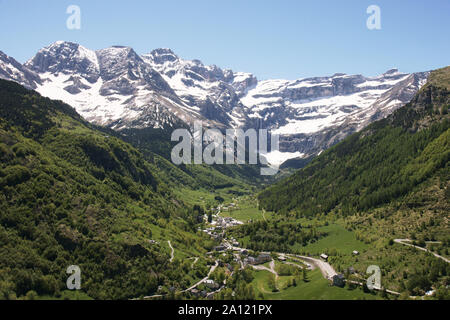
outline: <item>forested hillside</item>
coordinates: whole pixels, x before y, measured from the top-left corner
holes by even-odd
[[[171,163],[171,150],[179,142],[172,142],[170,139],[173,128],[154,129],[150,128],[138,129],[134,128],[121,130],[119,134],[128,142],[140,150],[148,160],[156,165],[165,173],[161,178],[168,184],[174,187],[178,187],[182,186],[194,189],[203,188],[211,192],[220,191],[226,189],[229,194],[239,194],[246,193],[262,183],[267,183],[271,181],[271,177],[263,176],[260,175],[260,165],[240,165],[236,164],[232,165],[189,165],[183,164],[176,166]],[[181,123],[179,128],[186,127]]]
[[[154,293],[159,286],[182,288],[204,274],[196,270],[184,270],[186,263],[177,259],[169,262],[170,252],[166,241],[170,239],[180,253],[194,255],[205,251],[213,245],[209,238],[197,232],[196,222],[201,210],[188,207],[175,197],[161,177],[164,173],[153,163],[147,161],[141,152],[122,140],[87,123],[69,105],[45,98],[12,82],[0,80],[0,298],[11,298],[25,296],[62,296],[67,277],[66,268],[70,265],[79,265],[82,271],[82,293],[93,298],[131,298]]]
[[[438,179],[441,187],[445,189],[446,199],[448,203],[450,192],[448,184],[449,179],[450,137],[448,108],[450,104],[449,85],[450,67],[432,72],[429,82],[416,96],[412,101],[387,118],[370,125],[359,133],[354,134],[316,158],[307,166],[290,177],[268,188],[259,195],[260,205],[267,210],[282,212],[293,212],[304,216],[320,214],[335,211],[345,216],[369,210],[403,197],[428,180],[434,178]]]
[[[450,167],[450,127],[449,117],[450,95],[450,67],[432,72],[427,83],[411,101],[388,117],[372,124],[326,151],[301,170],[264,190],[258,196],[260,208],[277,212],[279,219],[321,224],[331,224],[318,229],[329,233],[324,239],[296,249],[299,253],[319,255],[322,251],[330,255],[329,260],[337,270],[347,274],[349,266],[357,270],[360,278],[369,265],[376,264],[381,268],[383,285],[395,291],[402,293],[401,297],[406,299],[412,296],[423,296],[431,290],[437,299],[449,299],[448,285],[450,270],[448,262],[449,255]],[[406,239],[407,243],[419,246],[422,250],[406,246],[397,239]],[[360,250],[358,255],[351,254],[354,249]],[[246,232],[250,240],[255,234]],[[346,235],[356,237],[350,241]]]

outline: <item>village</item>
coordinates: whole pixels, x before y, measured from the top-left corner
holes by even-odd
[[[243,244],[227,233],[226,229],[245,224],[244,222],[228,216],[233,210],[239,210],[239,205],[235,201],[225,205],[221,204],[210,209],[209,213],[198,217],[203,223],[203,227],[198,228],[215,240],[216,244],[211,251],[205,253],[210,270],[206,276],[190,287],[181,291],[192,298],[213,299],[216,294],[227,287],[227,281],[237,270],[243,270],[248,267],[257,271],[267,271],[273,274],[276,280],[279,276],[280,265],[294,266],[301,272],[308,270],[319,269],[323,277],[328,280],[330,286],[344,287],[347,282],[362,286],[363,282],[347,279],[343,273],[338,273],[328,262],[329,256],[323,253],[315,257],[309,255],[305,256],[294,254],[274,252],[259,252],[245,248]],[[162,297],[166,294],[161,286],[156,295],[143,298],[151,298]],[[346,268],[346,274],[360,277],[353,267]],[[217,269],[222,273],[223,277],[217,277]],[[359,255],[358,250],[353,250],[352,255]],[[169,241],[169,246],[172,250],[172,260],[173,258],[173,248]],[[397,292],[387,290],[387,292],[398,295]],[[250,223],[254,220],[249,218],[245,223]],[[197,256],[192,265],[198,261]],[[176,288],[169,288],[173,292]],[[373,288],[378,291],[382,288]]]
[[[209,227],[202,230],[213,238],[213,239],[221,241],[223,238],[225,233],[225,229],[235,226],[245,224],[241,221],[239,221],[230,217],[223,217],[219,215],[223,211],[227,211],[231,208],[232,209],[237,208],[237,204],[233,202],[226,206],[222,205],[218,205],[217,208],[211,208],[210,219],[206,213],[203,217],[204,222],[209,224]]]
[[[180,292],[185,293],[194,298],[213,299],[215,294],[227,287],[227,278],[231,277],[237,271],[249,267],[255,270],[262,270],[270,272],[277,278],[279,277],[278,272],[280,265],[288,265],[296,267],[301,272],[308,270],[319,269],[323,277],[328,280],[330,286],[344,287],[347,281],[356,285],[363,285],[360,281],[348,280],[344,274],[336,272],[334,268],[328,263],[329,256],[324,253],[320,254],[318,258],[313,257],[309,255],[303,256],[295,254],[272,252],[258,252],[244,248],[242,244],[234,238],[226,234],[226,229],[244,224],[245,223],[229,216],[225,216],[224,213],[238,209],[239,205],[234,202],[232,202],[226,206],[221,204],[216,207],[211,208],[209,213],[199,217],[204,224],[199,230],[207,234],[219,244],[213,247],[211,251],[205,253],[210,269],[207,275],[202,279],[190,287]],[[153,298],[162,297],[167,294],[163,292],[161,287],[156,295],[145,297],[144,298]],[[356,271],[353,267],[349,267],[346,272],[350,275],[358,275]],[[219,268],[224,275],[219,279],[215,273]],[[355,256],[360,255],[356,249],[351,253]],[[172,255],[171,259],[173,259],[173,249],[169,240],[169,245],[172,250]],[[387,290],[387,292],[398,295],[398,293],[393,291]],[[251,223],[254,219],[247,219],[246,223]],[[197,263],[198,257],[194,260],[193,264]],[[176,288],[169,288],[169,291],[174,291]],[[381,290],[381,288],[373,288],[376,290]]]

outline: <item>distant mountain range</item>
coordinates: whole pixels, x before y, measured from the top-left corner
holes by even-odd
[[[196,120],[202,120],[206,126],[222,128],[267,128],[280,135],[280,153],[269,155],[269,162],[280,163],[291,158],[305,158],[317,154],[374,121],[385,117],[409,101],[426,82],[429,72],[421,72],[408,74],[392,69],[377,77],[365,77],[361,75],[334,74],[328,77],[318,77],[295,80],[269,80],[259,81],[253,74],[222,69],[216,66],[206,66],[198,60],[184,60],[169,49],[158,49],[140,56],[131,47],[115,46],[94,52],[76,43],[59,41],[42,49],[32,58],[23,65],[0,51],[0,78],[15,81],[48,97],[61,100],[71,105],[88,121],[117,130],[133,128],[157,128],[176,127],[182,123],[190,126]]]
[[[450,85],[450,66],[432,72],[428,82],[415,96],[410,102],[383,119],[369,125],[361,131],[350,136],[317,157],[303,169],[273,185],[260,194],[260,205],[269,211],[285,211],[297,210],[303,214],[314,214],[336,212],[346,215],[356,212],[368,211],[385,204],[404,197],[408,193],[428,187],[426,181],[443,181],[438,187],[449,196],[448,180],[450,152],[449,146],[450,138],[448,109],[450,105],[449,91]],[[448,213],[447,207],[441,211]],[[448,200],[441,203],[448,204]],[[437,201],[433,196],[433,201]]]

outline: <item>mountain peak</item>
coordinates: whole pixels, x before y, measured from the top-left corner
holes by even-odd
[[[4,53],[5,52],[0,51],[0,78],[3,79],[10,80],[18,82],[22,84],[28,88],[36,88],[36,84],[41,82],[39,76],[22,65],[17,61],[13,58]]]
[[[384,73],[382,74],[384,75],[391,75],[399,73],[399,70],[397,68],[393,68],[388,70]]]
[[[0,59],[7,59],[10,57],[4,53],[4,52],[0,50]]]
[[[358,130],[379,117],[384,117],[408,101],[427,79],[425,73],[410,77],[393,68],[375,77],[339,73],[329,76],[306,78],[291,81],[281,79],[258,81],[254,75],[220,68],[215,65],[205,65],[199,60],[190,60],[179,57],[169,48],[158,48],[145,55],[138,55],[130,46],[114,45],[97,51],[89,50],[76,43],[65,41],[57,41],[40,51],[23,67],[0,54],[0,78],[11,79],[35,88],[48,97],[60,99],[72,105],[89,120],[105,125],[112,125],[116,128],[161,125],[161,113],[188,123],[198,119],[219,123],[225,128],[268,128],[281,135],[281,149],[292,153],[313,154],[330,146],[354,130]],[[334,135],[330,139],[322,139],[330,134]],[[336,127],[345,128],[337,133]],[[309,139],[312,134],[315,138],[313,142]]]
[[[60,73],[67,74],[79,74],[90,82],[95,82],[98,77],[99,70],[97,57],[94,51],[88,49],[76,43],[64,41],[57,41],[52,44],[40,50],[35,56],[25,63],[26,67],[38,73],[48,73],[56,74]]]
[[[139,55],[130,47],[124,46],[113,46],[95,51],[99,62],[101,76],[103,80],[110,80],[114,78],[120,74],[122,74],[131,68],[135,68],[143,63],[143,61]]]
[[[60,40],[56,41],[50,45],[45,48],[49,48],[54,47],[67,46],[79,46],[79,44],[77,43],[71,42],[69,41]]]
[[[110,47],[102,49],[96,51],[97,56],[100,58],[117,59],[121,60],[126,59],[134,61],[142,61],[142,60],[138,54],[134,51],[134,49],[128,46],[115,45]]]
[[[156,54],[160,55],[167,54],[175,55],[175,53],[169,48],[158,48],[153,50],[152,50],[150,54]]]
[[[79,44],[72,42],[59,40],[41,49],[38,53],[43,53],[56,54],[60,54],[64,51],[71,52],[75,52],[81,47]],[[31,61],[33,59],[30,59],[27,63]]]
[[[153,50],[148,54],[144,55],[144,57],[149,59],[154,63],[159,64],[163,64],[167,62],[173,62],[179,60],[179,58],[171,49],[167,48],[159,48],[154,50]]]

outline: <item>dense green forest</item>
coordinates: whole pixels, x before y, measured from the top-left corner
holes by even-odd
[[[372,124],[360,132],[352,135],[340,143],[325,152],[300,171],[268,188],[259,195],[260,205],[267,210],[287,213],[293,210],[304,216],[326,213],[337,210],[344,216],[371,209],[404,196],[431,177],[438,177],[442,184],[447,184],[449,180],[450,136],[450,126],[448,110],[450,103],[449,91],[442,81],[433,80],[439,76],[433,72],[428,83],[412,101],[387,118]],[[446,68],[444,72],[448,75],[450,68]],[[448,202],[450,191],[446,191]]]
[[[70,265],[79,265],[82,271],[83,292],[91,298],[132,298],[155,293],[159,286],[181,288],[204,274],[196,270],[187,270],[186,264],[177,259],[169,263],[170,251],[165,240],[169,238],[178,250],[191,254],[204,252],[213,245],[209,238],[197,232],[197,218],[201,212],[185,205],[171,193],[171,188],[160,177],[165,173],[134,147],[106,130],[100,130],[86,122],[69,106],[61,102],[49,100],[12,82],[0,81],[0,298],[9,298],[36,295],[58,297],[65,288],[66,268]]]
[[[243,239],[243,245],[248,248],[257,251],[291,252],[295,252],[294,247],[305,246],[309,243],[317,240],[326,234],[317,230],[316,226],[309,224],[302,224],[293,217],[277,216],[272,219],[259,221],[249,224],[244,225],[234,230],[232,234],[239,239]]]
[[[173,187],[187,186],[193,189],[205,188],[206,190],[213,191],[226,189],[230,194],[239,195],[246,194],[250,190],[255,190],[257,186],[271,182],[270,177],[260,175],[260,167],[257,165],[208,165],[204,164],[200,165],[188,165],[182,164],[178,166],[174,166],[171,162],[170,155],[172,149],[177,143],[170,140],[172,128],[164,128],[160,129],[146,128],[141,129],[133,128],[120,130],[120,136],[141,151],[146,159],[156,165],[165,173],[161,178],[169,185]],[[187,125],[180,124],[181,129]]]
[[[206,187],[212,189],[217,189],[232,185],[236,185],[242,189],[248,188],[248,185],[256,185],[262,183],[267,183],[271,181],[268,177],[260,176],[260,167],[257,165],[211,165],[182,165],[174,168],[180,169],[186,175],[192,178],[190,182],[193,187]],[[171,162],[170,154],[172,149],[178,142],[172,142],[170,139],[173,127],[159,129],[149,128],[136,129],[138,128],[129,128],[121,130],[120,133],[124,140],[135,146],[147,156],[153,159],[157,155]],[[186,124],[178,124],[174,127],[181,128],[187,128]],[[204,172],[210,172],[206,177]],[[178,175],[183,175],[179,171]],[[155,159],[159,162],[162,160]]]
[[[372,263],[381,266],[384,281],[392,289],[402,293],[403,299],[413,295],[423,295],[434,287],[437,299],[450,299],[448,289],[450,270],[448,263],[430,254],[426,254],[417,249],[394,243],[394,239],[410,239],[411,243],[448,258],[450,239],[448,229],[450,206],[450,123],[449,118],[450,94],[450,67],[432,72],[427,83],[410,102],[385,119],[375,122],[360,132],[352,135],[314,159],[308,165],[291,176],[276,183],[258,194],[260,208],[276,212],[287,219],[297,218],[299,223],[310,220],[342,226],[346,229],[337,233],[320,245],[308,244],[301,249],[307,253],[327,252],[330,256],[329,260],[338,271],[345,272],[346,268],[351,266],[362,272]],[[360,256],[351,255],[352,248],[344,249],[347,244],[360,247]],[[345,233],[356,235],[354,241],[339,242]],[[249,228],[242,228],[241,234],[255,237],[259,232],[244,233]],[[327,226],[318,230],[329,230]]]
[[[258,166],[237,165],[225,166],[190,165],[175,166],[169,160],[171,145],[168,132],[150,129],[129,129],[117,132],[88,123],[66,104],[48,99],[13,82],[0,80],[0,299],[65,298],[127,299],[157,294],[170,298],[184,297],[179,293],[204,277],[217,258],[206,253],[219,243],[200,230],[204,227],[202,218],[210,207],[237,201],[237,197],[254,192],[272,181],[260,176]],[[416,244],[448,258],[448,223],[450,208],[450,147],[449,107],[450,67],[431,72],[429,80],[412,101],[385,119],[376,122],[314,158],[301,163],[304,168],[280,180],[258,194],[259,210],[241,209],[263,217],[231,229],[225,234],[239,240],[242,247],[258,251],[288,252],[317,255],[323,251],[330,255],[330,263],[341,273],[350,265],[361,271],[374,262],[382,266],[383,276],[391,288],[412,295],[422,295],[433,286],[440,298],[448,299],[449,264],[393,242],[394,238],[409,238]],[[228,274],[227,287],[215,298],[238,299],[255,299],[252,283],[258,282],[250,268]],[[77,264],[82,270],[82,290],[75,293],[66,291],[67,268]],[[362,252],[358,257],[350,253],[356,248]],[[228,261],[239,269],[231,254]]]

